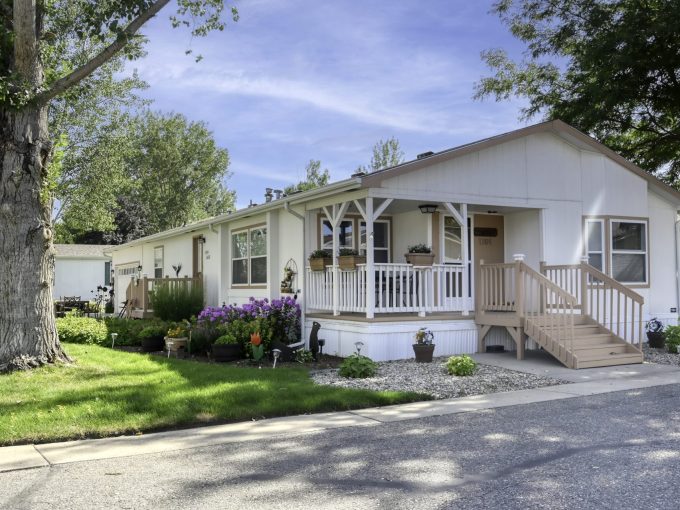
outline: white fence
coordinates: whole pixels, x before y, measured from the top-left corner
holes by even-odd
[[[357,265],[355,270],[346,271],[332,266],[326,267],[324,271],[313,271],[308,267],[306,273],[307,305],[309,309],[324,311],[333,311],[333,286],[337,274],[338,289],[337,312],[365,312],[367,307],[367,278],[373,278],[375,283],[374,298],[374,311],[378,313],[392,313],[415,312],[420,313],[460,311],[470,309],[472,298],[464,295],[467,288],[464,281],[464,271],[462,266],[454,265],[413,266],[405,263],[397,264],[378,263],[374,265],[374,275],[368,276],[365,264]]]

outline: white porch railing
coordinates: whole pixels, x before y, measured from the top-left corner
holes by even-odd
[[[464,295],[464,271],[462,266],[452,265],[415,266],[404,263],[379,263],[374,265],[374,310],[378,313],[393,313],[414,312],[421,313],[463,311],[471,308],[471,298]],[[367,283],[369,276],[365,264],[360,264],[355,270],[349,271],[337,270],[339,290],[337,308],[337,312],[366,312],[367,302]],[[321,271],[313,271],[307,267],[307,301],[309,309],[324,311],[333,311],[333,283],[336,270],[332,265]]]

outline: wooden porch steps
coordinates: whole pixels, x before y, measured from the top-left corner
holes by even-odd
[[[479,266],[482,290],[475,317],[479,330],[479,350],[484,349],[484,338],[492,326],[505,327],[516,343],[518,359],[523,358],[525,341],[527,336],[566,366],[577,369],[643,363],[643,354],[641,350],[643,298],[629,289],[585,263],[575,266],[551,266],[560,270],[562,276],[552,279],[530,268],[521,260],[512,264],[494,264]],[[625,324],[623,328],[611,317],[607,318],[603,310],[611,314],[615,311]],[[508,302],[511,310],[498,311],[498,302]],[[514,296],[514,301],[502,298],[509,295]],[[542,271],[551,270],[549,266],[542,265]],[[571,294],[579,289],[579,297]]]

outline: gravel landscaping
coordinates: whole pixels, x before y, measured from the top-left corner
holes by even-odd
[[[514,371],[494,366],[479,364],[473,376],[459,377],[448,375],[445,364],[447,357],[434,358],[433,363],[417,363],[413,360],[402,360],[377,363],[379,367],[377,376],[364,379],[351,379],[340,377],[337,370],[323,370],[315,371],[310,374],[313,381],[317,384],[348,388],[377,390],[378,391],[405,391],[427,394],[439,399],[529,389],[569,383],[566,381]]]
[[[680,355],[667,352],[666,349],[660,349],[650,348],[646,342],[643,346],[644,360],[652,363],[670,365],[680,366]]]

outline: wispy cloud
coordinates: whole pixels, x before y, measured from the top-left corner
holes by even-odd
[[[167,18],[155,20],[147,31],[151,41],[148,57],[136,66],[151,86],[148,92],[159,109],[180,111],[193,119],[207,121],[219,143],[231,150],[233,176],[229,184],[237,187],[240,203],[248,196],[259,197],[265,181],[276,186],[299,180],[309,158],[320,159],[336,180],[346,176],[370,158],[370,148],[379,138],[398,137],[409,158],[428,149],[439,150],[518,127],[518,103],[473,102],[473,85],[486,71],[478,56],[482,49],[501,46],[516,51],[517,43],[488,11],[491,4],[431,0],[424,4],[418,0],[379,0],[320,2],[309,0],[251,0],[238,3],[242,19],[222,33],[193,41],[168,28]],[[183,54],[188,45],[206,58],[199,64]]]

